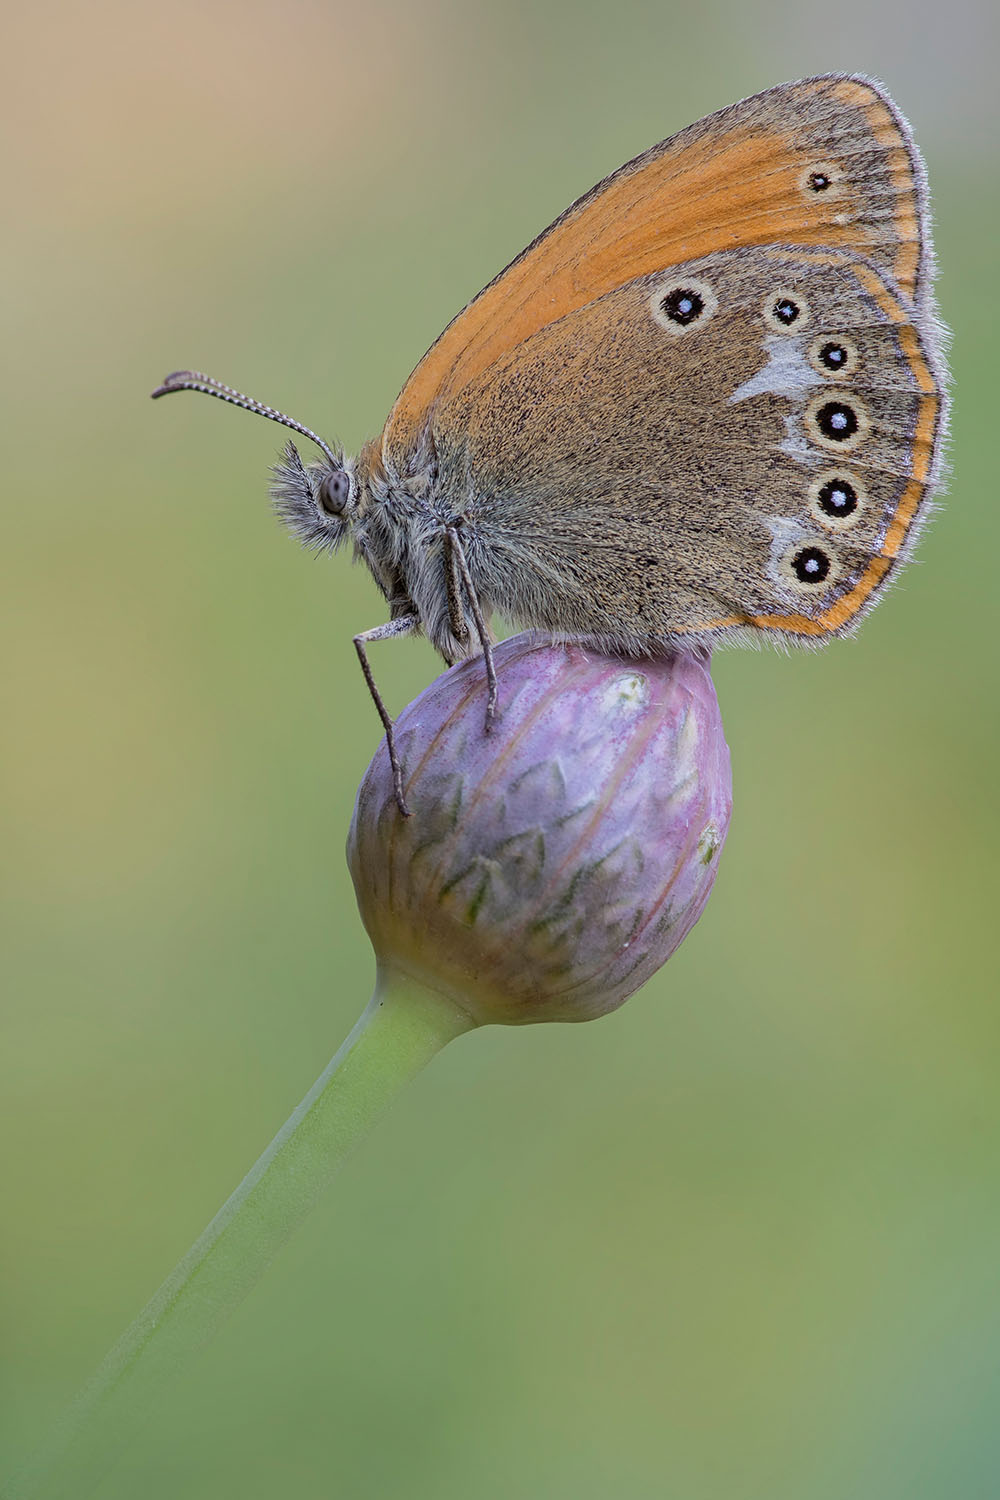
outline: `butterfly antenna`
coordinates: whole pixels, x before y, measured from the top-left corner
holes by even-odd
[[[320,448],[335,467],[340,467],[342,460],[315,432],[276,409],[266,405],[201,372],[181,370],[167,375],[162,382],[151,394],[153,399],[178,391],[191,390],[210,395],[274,421],[308,438]]]

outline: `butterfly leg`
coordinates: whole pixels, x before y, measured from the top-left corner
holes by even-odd
[[[372,673],[365,646],[374,641],[400,637],[414,632],[418,626],[417,615],[403,615],[380,626],[373,628],[354,637],[354,644],[368,688],[384,727],[392,772],[395,798],[402,816],[408,817],[410,813],[405,801],[402,768],[396,747],[393,721],[386,708]]]
[[[448,598],[450,622],[457,639],[463,641],[468,639],[468,630],[465,620],[458,585],[459,578],[465,589],[483,652],[488,688],[485,729],[488,734],[496,721],[498,702],[498,688],[491,640],[476,591],[470,574],[466,557],[457,529],[450,525],[445,532],[448,551]]]
[[[463,580],[458,561],[462,549],[454,544],[454,529],[449,529],[446,533],[446,580],[449,623],[454,637],[463,646],[469,641],[469,631],[462,602],[462,586]]]

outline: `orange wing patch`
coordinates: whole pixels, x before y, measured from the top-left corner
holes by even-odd
[[[914,296],[921,264],[922,192],[919,164],[906,127],[873,83],[832,75],[778,87],[713,115],[637,157],[571,207],[457,316],[417,366],[393,408],[382,435],[382,452],[392,468],[405,471],[438,401],[458,391],[534,332],[635,278],[721,250],[770,244],[841,247],[865,255]]]
[[[861,109],[868,120],[874,140],[885,151],[897,192],[897,206],[894,218],[899,242],[891,272],[897,283],[912,299],[915,295],[920,266],[922,240],[923,192],[918,180],[921,169],[908,128],[885,99],[866,80],[846,79],[837,83],[831,91],[834,97],[848,106]]]

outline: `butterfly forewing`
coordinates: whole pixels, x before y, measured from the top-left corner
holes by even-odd
[[[383,431],[383,455],[390,471],[407,472],[434,407],[475,379],[538,330],[639,277],[724,249],[772,244],[839,247],[863,254],[915,301],[923,300],[930,258],[922,169],[908,129],[884,91],[864,78],[830,75],[779,86],[724,109],[643,153],[585,195],[544,232],[453,321],[417,367],[401,394]]]

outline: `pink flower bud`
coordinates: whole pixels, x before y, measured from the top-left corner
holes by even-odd
[[[360,785],[348,841],[348,859],[360,910],[382,972],[398,971],[450,997],[479,1023],[588,1020],[618,1007],[667,960],[698,919],[711,891],[732,808],[729,757],[708,663],[690,654],[634,661],[521,635],[496,647],[500,716],[491,734],[484,733],[486,688],[481,657],[464,661],[442,674],[400,716],[396,730],[411,817],[399,814],[384,740]]]

